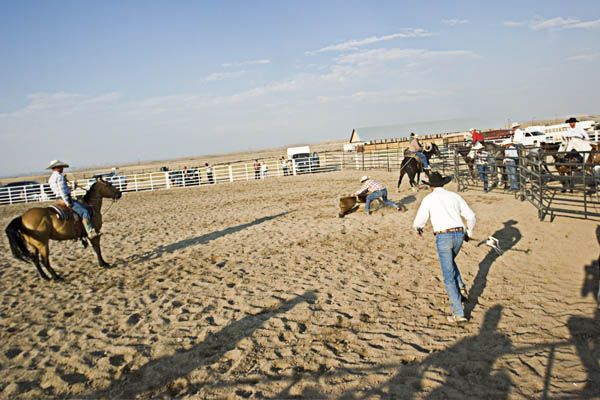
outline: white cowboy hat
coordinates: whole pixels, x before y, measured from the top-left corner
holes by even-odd
[[[473,145],[472,149],[477,150],[484,148],[483,144],[480,142],[478,142],[474,145]]]
[[[516,122],[512,124],[511,127],[512,128],[520,127],[520,123]]]
[[[468,130],[470,131],[473,132],[471,131],[476,131],[476,128],[472,128]]]
[[[426,151],[430,151],[432,150],[432,146],[431,143],[428,143],[424,145],[423,148]]]
[[[365,175],[366,176],[364,176],[360,179],[360,183],[362,183],[369,179],[369,177]]]
[[[69,165],[66,163],[59,160],[52,160],[47,168],[47,169],[51,169],[59,167],[69,168]]]

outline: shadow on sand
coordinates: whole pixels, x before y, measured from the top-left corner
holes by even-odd
[[[171,244],[158,246],[156,249],[137,255],[133,255],[122,261],[129,263],[136,263],[150,260],[158,258],[165,254],[169,254],[190,247],[207,243],[227,235],[233,234],[243,230],[283,216],[291,212],[291,211],[285,212],[270,216],[260,218],[248,223],[226,228],[222,230],[213,232],[199,236],[182,240]]]
[[[469,299],[465,306],[465,315],[469,318],[475,307],[478,303],[479,298],[483,293],[487,285],[487,278],[491,268],[494,263],[500,256],[497,252],[490,248],[488,253],[479,265],[479,269],[477,273],[472,286],[469,292]],[[504,227],[492,234],[492,236],[498,239],[504,251],[508,251],[512,248],[521,240],[522,236],[518,228],[514,227],[518,222],[514,220],[510,220],[503,223]]]
[[[247,316],[226,326],[219,331],[209,335],[205,340],[189,349],[167,356],[150,361],[139,369],[123,375],[120,379],[112,382],[108,388],[82,396],[88,399],[109,398],[130,399],[142,394],[150,398],[155,397],[157,392],[162,393],[168,390],[170,383],[179,378],[186,376],[196,369],[216,362],[226,353],[235,348],[242,339],[249,337],[270,319],[278,315],[288,312],[298,305],[305,302],[310,304],[316,302],[316,293],[308,291],[276,306],[262,311],[258,314]],[[178,394],[174,393],[164,393],[170,397]],[[185,389],[194,392],[194,387]]]

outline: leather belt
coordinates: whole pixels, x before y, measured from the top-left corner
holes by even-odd
[[[441,231],[434,232],[434,235],[442,234],[446,233],[463,232],[464,232],[464,228],[462,227],[455,227],[457,228],[452,228]]]

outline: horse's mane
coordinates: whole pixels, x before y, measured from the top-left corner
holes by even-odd
[[[89,204],[89,201],[91,197],[91,194],[95,191],[95,187],[98,183],[98,181],[95,181],[86,192],[86,193],[83,198],[83,201],[87,204]]]

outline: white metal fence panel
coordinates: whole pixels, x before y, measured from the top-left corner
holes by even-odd
[[[359,170],[384,169],[391,171],[399,171],[403,156],[402,149],[383,150],[364,152],[345,152],[341,151],[322,153],[317,156],[287,160],[285,169],[281,159],[268,159],[260,160],[260,166],[255,167],[254,162],[242,162],[169,171],[149,172],[128,175],[108,174],[103,177],[123,192],[134,192],[173,189],[264,179],[275,177],[291,176],[338,171],[345,169]],[[56,199],[47,183],[32,183],[24,185],[8,185],[0,188],[0,205],[46,201]],[[82,195],[94,184],[95,178],[86,178],[71,182],[76,196]],[[453,159],[447,157],[449,149],[442,149],[442,157],[432,161],[434,168],[442,169],[449,168],[446,164]]]

